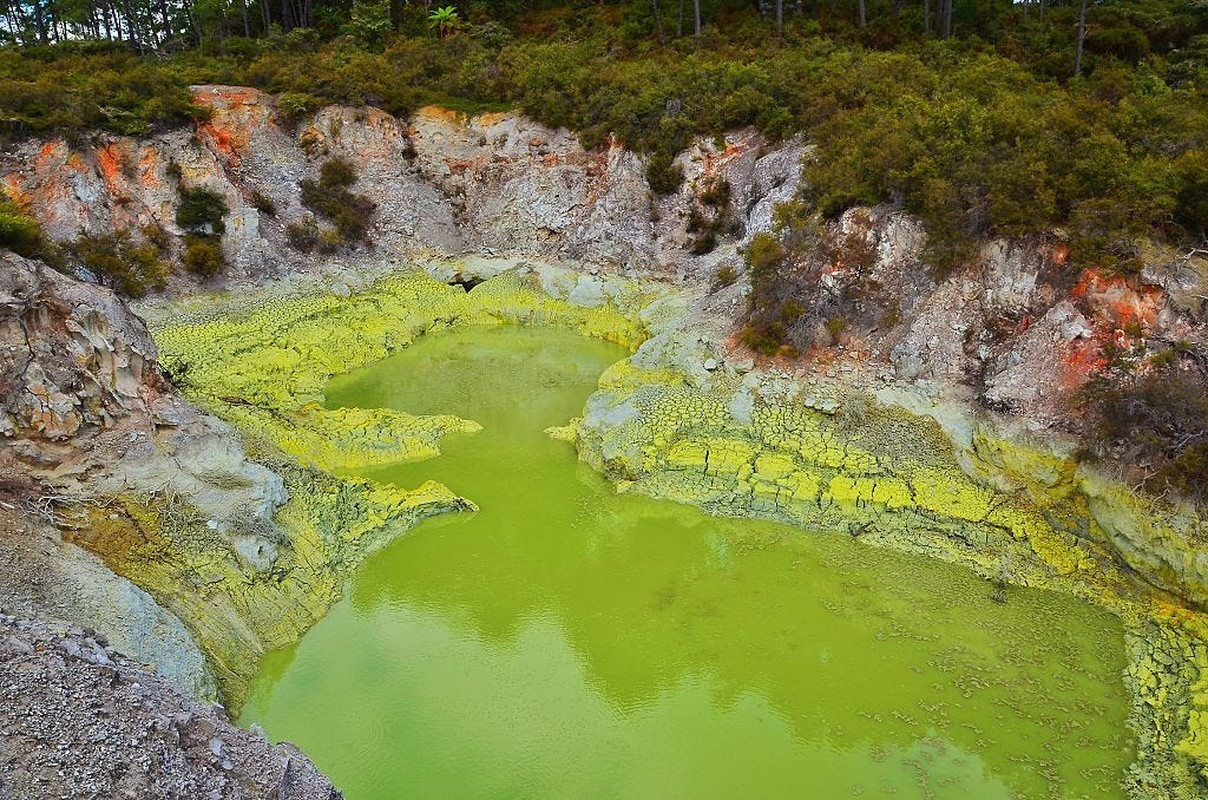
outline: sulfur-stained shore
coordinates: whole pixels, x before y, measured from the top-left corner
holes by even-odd
[[[269,591],[306,611],[269,625],[250,613],[239,618],[265,641],[293,641],[335,599],[340,580],[367,554],[429,514],[473,507],[436,483],[406,491],[338,476],[342,469],[434,455],[445,432],[474,430],[474,423],[453,417],[413,417],[396,411],[324,410],[322,388],[327,378],[382,358],[431,330],[463,325],[510,324],[557,325],[623,344],[635,354],[605,372],[581,419],[551,433],[576,440],[581,458],[617,482],[619,489],[690,503],[719,515],[773,518],[967,566],[987,578],[987,593],[1004,584],[1064,591],[1116,612],[1125,624],[1137,758],[1126,780],[1133,796],[1193,797],[1208,755],[1203,709],[1208,700],[1205,615],[1156,585],[1180,578],[1172,568],[1151,577],[1126,564],[1107,527],[1149,512],[1130,493],[1075,467],[1071,460],[980,427],[968,447],[955,444],[938,422],[841,385],[728,363],[717,344],[695,326],[689,297],[658,284],[522,264],[478,284],[469,294],[417,270],[388,276],[344,298],[318,292],[205,304],[152,326],[162,355],[189,399],[239,428],[254,456],[284,475],[290,498],[277,515],[283,538],[263,544],[272,555],[260,570],[213,572],[214,558],[196,558],[197,546],[165,530],[153,513],[133,514],[161,545],[156,559],[105,559],[185,620],[216,664],[255,663],[255,654],[201,606],[190,607],[177,588],[207,580],[211,596],[231,597],[248,612]],[[218,674],[227,696],[238,702],[249,673],[235,666]],[[174,563],[172,573],[152,565]],[[1186,585],[1190,597],[1204,589]]]

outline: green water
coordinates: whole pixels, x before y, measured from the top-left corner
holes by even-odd
[[[1126,727],[1122,632],[1114,617],[1059,595],[1012,589],[1005,604],[993,602],[988,584],[958,568],[776,524],[711,518],[684,506],[614,493],[608,482],[576,462],[573,447],[541,432],[578,414],[601,369],[624,354],[618,348],[561,331],[504,327],[466,330],[424,338],[398,356],[330,383],[328,403],[456,414],[482,422],[482,432],[448,439],[438,459],[375,471],[370,477],[409,486],[433,477],[480,504],[481,512],[430,519],[362,566],[339,604],[297,646],[267,657],[242,719],[301,746],[352,800],[429,797],[1107,798],[1120,796],[1119,780],[1133,753]]]

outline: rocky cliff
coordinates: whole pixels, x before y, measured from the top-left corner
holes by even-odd
[[[375,109],[328,107],[297,123],[278,117],[271,97],[245,87],[197,86],[194,101],[210,110],[210,119],[191,131],[178,131],[143,140],[98,134],[78,149],[61,140],[27,142],[0,158],[0,175],[8,192],[28,205],[55,240],[157,224],[178,238],[183,232],[175,221],[178,185],[202,186],[220,193],[230,209],[223,245],[233,267],[224,283],[198,285],[178,274],[175,290],[203,290],[331,267],[333,283],[346,265],[463,254],[512,255],[717,286],[706,311],[725,328],[743,311],[747,285],[740,251],[756,233],[773,228],[776,205],[793,198],[800,187],[800,161],[809,151],[801,141],[771,143],[749,130],[697,142],[677,159],[686,177],[679,191],[662,197],[651,192],[641,157],[616,144],[586,152],[567,131],[549,129],[516,114],[463,115],[428,107],[404,122]],[[1101,345],[1126,334],[1204,342],[1200,318],[1206,261],[1200,253],[1146,252],[1147,271],[1134,279],[1068,270],[1069,249],[1055,236],[987,243],[957,274],[937,280],[923,264],[924,229],[908,215],[888,209],[856,209],[835,224],[792,288],[804,309],[844,318],[840,347],[819,347],[805,362],[825,370],[862,371],[883,382],[925,384],[929,390],[965,386],[985,404],[1043,427],[1058,425],[1069,412],[1069,398],[1098,364]],[[378,203],[368,240],[328,254],[302,253],[290,246],[287,228],[311,215],[302,204],[300,183],[333,156],[348,159],[359,176],[354,190]]]

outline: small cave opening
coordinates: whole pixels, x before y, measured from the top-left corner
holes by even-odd
[[[467,293],[475,287],[482,283],[484,279],[478,277],[462,275],[457,275],[447,281],[448,285],[453,286],[461,286]]]

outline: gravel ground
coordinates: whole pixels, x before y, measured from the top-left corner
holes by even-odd
[[[0,614],[0,800],[55,798],[138,798],[308,800],[336,800],[343,797],[292,744],[271,745],[259,734],[234,727],[220,707],[204,705],[183,696],[171,683],[114,651],[97,632],[64,624],[21,620]]]

